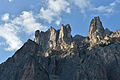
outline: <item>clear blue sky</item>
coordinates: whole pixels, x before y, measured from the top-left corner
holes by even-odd
[[[72,29],[72,35],[78,34],[80,35],[87,36],[88,34],[89,24],[91,20],[94,16],[100,16],[100,18],[103,24],[104,28],[108,28],[113,31],[116,31],[116,29],[120,29],[120,0],[0,0],[0,63],[5,61],[7,58],[12,56],[16,50],[20,48],[27,40],[29,38],[33,40],[34,36],[34,31],[38,29],[41,30],[45,31],[46,30],[51,26],[56,27],[54,28],[59,29],[61,24],[70,24]]]

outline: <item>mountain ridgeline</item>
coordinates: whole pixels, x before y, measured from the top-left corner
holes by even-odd
[[[115,32],[110,31],[107,27],[105,30],[99,17],[94,17],[91,21],[90,23],[88,35],[87,37],[84,37],[80,35],[76,35],[72,38],[70,25],[68,23],[66,26],[62,25],[61,26],[60,30],[57,30],[52,27],[45,32],[37,30],[35,33],[35,36],[34,41],[28,39],[28,41],[18,50],[16,52],[12,57],[8,58],[4,63],[0,64],[0,80],[120,80],[120,29]]]

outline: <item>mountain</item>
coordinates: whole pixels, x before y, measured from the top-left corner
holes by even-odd
[[[69,24],[65,25],[61,25],[61,26],[60,30],[57,30],[52,27],[45,32],[37,30],[35,33],[35,36],[34,41],[28,39],[28,41],[18,50],[16,52],[13,56],[7,59],[4,63],[0,64],[0,80],[120,80],[120,29],[115,32],[113,32],[108,29],[103,27],[99,17],[94,17],[90,23],[88,36],[84,37],[80,35],[75,35],[73,38],[71,34],[71,29]]]

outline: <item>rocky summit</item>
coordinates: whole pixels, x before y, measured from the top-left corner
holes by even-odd
[[[76,35],[72,38],[71,32],[71,28],[69,24],[65,25],[61,25],[61,26],[60,30],[57,30],[52,27],[45,32],[37,30],[35,33],[35,36],[34,41],[28,39],[28,41],[18,50],[16,52],[13,56],[7,59],[4,63],[0,64],[0,80],[120,80],[120,29],[115,32],[110,31],[107,27],[105,30],[99,17],[94,17],[90,23],[88,35],[87,37],[84,37],[80,35]]]

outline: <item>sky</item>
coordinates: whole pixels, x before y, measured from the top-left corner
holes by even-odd
[[[110,29],[111,31],[115,31],[118,29],[120,29],[120,0],[0,0],[0,63],[4,62],[6,60],[10,57],[29,39],[35,40],[34,39],[34,33],[36,30],[45,31],[52,26],[53,27],[56,29],[60,29],[60,27],[62,24],[67,25],[65,24],[70,24],[72,31],[71,33],[73,37],[74,36],[77,34],[84,36],[87,36],[88,34],[89,24],[92,18],[96,16],[99,16],[101,20],[104,27]]]

